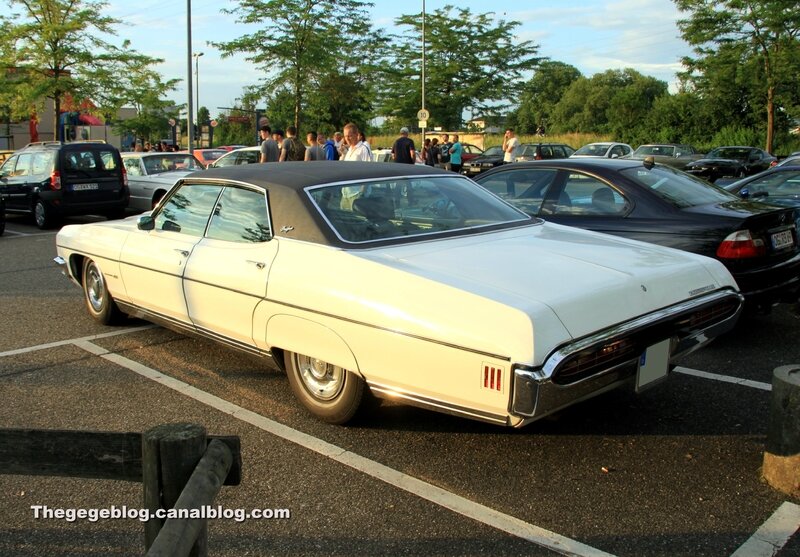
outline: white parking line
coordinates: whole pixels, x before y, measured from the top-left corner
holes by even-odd
[[[772,557],[776,555],[800,527],[800,505],[785,501],[762,526],[758,529],[756,533],[733,553],[730,557]]]
[[[684,374],[698,377],[708,379],[735,384],[762,390],[769,391],[773,390],[771,384],[749,380],[723,375],[706,372],[678,366],[673,369],[673,371]]]
[[[572,556],[613,557],[612,555],[492,509],[327,442],[269,419],[118,354],[113,353],[90,341],[155,328],[155,324],[131,328],[1,352],[0,357],[17,355],[71,344],[114,363],[218,410],[291,442],[462,515],[559,553]],[[731,557],[770,557],[776,555],[800,527],[800,506],[786,501]],[[696,370],[678,366],[673,371],[687,375],[768,391],[772,390],[770,384]]]
[[[577,557],[614,557],[610,554],[482,505],[379,463],[260,415],[118,354],[112,353],[82,338],[75,345],[107,360],[238,419],[328,458],[457,513],[490,526],[499,530],[562,554]]]

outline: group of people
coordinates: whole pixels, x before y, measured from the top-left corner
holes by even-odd
[[[137,141],[135,145],[133,150],[136,152],[148,152],[152,151],[157,152],[174,152],[178,151],[177,146],[169,144],[166,141],[156,142],[152,144],[148,141],[145,141],[143,144]]]
[[[335,132],[330,139],[322,132],[308,131],[305,144],[297,137],[298,132],[295,126],[288,126],[285,133],[277,129],[273,131],[269,125],[262,125],[259,131],[261,139],[260,150],[260,162],[311,161],[324,160],[373,161],[372,150],[364,135],[353,122],[344,126],[343,132]],[[463,150],[458,134],[451,134],[444,133],[438,138],[425,138],[421,153],[417,153],[414,141],[409,136],[409,128],[403,127],[400,131],[400,137],[395,141],[391,151],[392,160],[398,163],[413,164],[421,162],[429,166],[441,167],[460,174],[462,167],[462,156]],[[504,162],[513,162],[521,145],[512,128],[508,128],[505,133],[503,142]]]
[[[260,162],[312,161],[321,160],[351,160],[372,161],[372,151],[364,135],[355,124],[350,123],[344,126],[344,132],[335,132],[330,139],[322,132],[311,131],[306,134],[305,144],[297,137],[298,132],[295,126],[288,126],[285,133],[277,129],[273,131],[269,125],[261,126],[259,131],[261,139],[260,147],[261,151]]]
[[[452,134],[452,142],[448,133],[441,134],[441,141],[437,138],[425,138],[422,150],[417,156],[413,140],[408,137],[409,129],[404,127],[400,129],[400,136],[395,142],[392,148],[392,159],[396,162],[414,164],[418,161],[430,166],[437,166],[460,173],[462,166],[462,157],[463,149],[458,134]]]

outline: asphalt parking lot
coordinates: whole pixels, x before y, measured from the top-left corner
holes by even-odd
[[[770,397],[769,385],[774,367],[800,362],[800,320],[790,306],[744,320],[734,332],[684,360],[668,382],[639,396],[624,392],[609,393],[521,430],[505,429],[387,402],[347,427],[324,425],[306,414],[294,400],[284,374],[261,361],[133,319],[119,328],[97,325],[84,310],[81,292],[54,267],[55,232],[40,232],[26,220],[11,215],[0,248],[0,427],[140,431],[168,422],[197,422],[214,433],[241,436],[244,472],[242,485],[223,489],[216,502],[229,509],[289,509],[291,518],[270,520],[213,520],[208,528],[211,555],[454,555],[788,556],[800,556],[800,501],[775,490],[760,479]],[[135,555],[143,553],[143,527],[137,520],[70,521],[35,518],[31,506],[69,508],[140,507],[141,485],[124,482],[0,475],[0,555]]]

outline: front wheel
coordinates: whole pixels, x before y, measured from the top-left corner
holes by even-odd
[[[82,281],[84,296],[87,308],[91,316],[100,323],[107,325],[118,323],[124,316],[108,291],[103,274],[95,262],[90,259],[86,259],[83,266]]]
[[[352,419],[358,410],[365,393],[365,381],[355,373],[316,358],[286,351],[284,357],[290,385],[295,395],[309,412],[323,421],[334,424],[343,424]]]

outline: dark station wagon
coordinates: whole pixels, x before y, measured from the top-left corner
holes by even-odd
[[[112,218],[122,217],[129,201],[129,193],[126,174],[119,151],[113,146],[102,142],[82,142],[66,143],[52,141],[29,144],[7,159],[0,169],[0,194],[6,199],[6,208],[9,213],[28,213],[34,216],[37,226],[43,229],[55,226],[62,216],[96,214]]]

